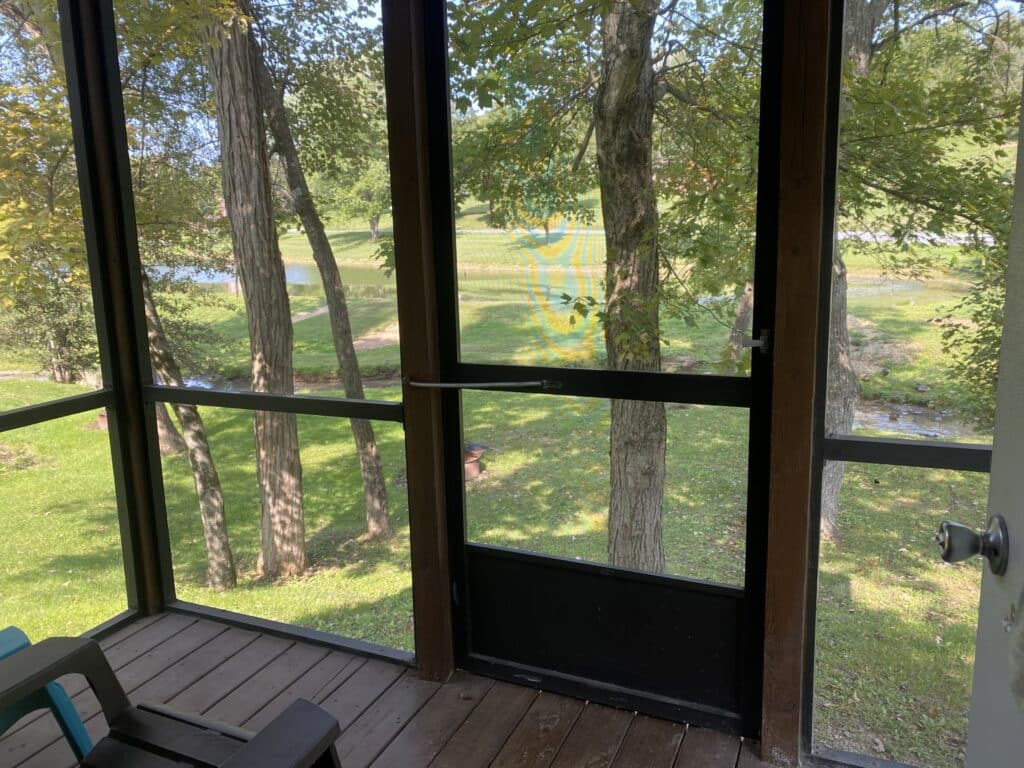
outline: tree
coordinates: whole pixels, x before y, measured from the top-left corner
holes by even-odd
[[[558,155],[573,157],[573,163],[561,163],[560,187],[574,191],[557,204],[566,214],[579,204],[579,192],[595,182],[599,185],[606,246],[605,294],[601,311],[608,367],[619,370],[661,371],[661,319],[664,299],[677,297],[664,289],[667,275],[680,276],[675,264],[686,257],[682,234],[663,227],[658,201],[659,194],[688,195],[715,203],[723,196],[708,175],[727,178],[721,185],[736,199],[750,184],[749,168],[731,159],[722,171],[700,153],[671,163],[656,148],[670,133],[679,144],[687,137],[673,134],[668,120],[678,109],[712,117],[701,124],[707,133],[725,136],[713,146],[734,148],[733,132],[745,121],[700,100],[699,64],[716,63],[716,51],[727,50],[727,64],[749,80],[750,49],[721,44],[721,35],[710,24],[691,24],[690,50],[680,41],[690,4],[671,3],[663,9],[654,2],[604,2],[591,4],[526,2],[510,7],[452,5],[455,104],[466,113],[475,106],[514,118],[514,128],[495,131],[489,145],[509,147],[520,156],[509,167],[536,169]],[[610,452],[609,559],[614,564],[657,571],[665,567],[660,522],[665,473],[666,416],[663,403],[614,400],[611,405]],[[506,167],[483,158],[492,175],[486,197],[496,208],[525,206],[524,185],[501,176]],[[729,263],[750,263],[753,248],[737,249]],[[692,210],[669,213],[670,221],[693,221]],[[754,229],[736,215],[730,224],[735,233]],[[740,25],[746,19],[737,4],[724,3]],[[560,150],[557,141],[566,135],[574,138],[572,151]],[[751,154],[747,140],[736,155],[745,162]],[[523,134],[547,137],[549,141],[521,142]],[[724,270],[732,283],[744,284],[734,270]],[[702,59],[692,52],[702,44],[710,53]],[[596,165],[586,162],[593,140]],[[577,297],[567,297],[568,304],[578,305]],[[730,105],[742,114],[745,104]]]
[[[260,88],[257,49],[250,40],[251,29],[246,15],[235,5],[224,14],[210,17],[205,33],[206,51],[217,111],[224,205],[231,230],[233,251],[248,317],[253,391],[289,394],[294,391],[292,356],[292,324],[283,263],[278,245],[271,185],[263,101]],[[253,413],[257,470],[261,501],[261,541],[258,570],[263,577],[276,578],[301,574],[306,566],[301,465],[295,414],[259,411]]]
[[[179,361],[189,357],[184,340],[199,333],[184,312],[178,312],[176,299],[185,296],[193,306],[204,295],[173,275],[176,267],[223,269],[230,257],[223,245],[223,226],[214,215],[218,194],[206,164],[200,159],[209,135],[202,104],[207,99],[197,21],[168,35],[170,9],[160,3],[138,2],[119,4],[120,52],[122,59],[122,86],[133,172],[133,190],[140,255],[143,262],[142,295],[149,350],[157,382],[182,387],[185,382]],[[206,582],[217,591],[236,585],[236,569],[230,545],[222,487],[200,411],[195,405],[173,404],[173,410],[183,430],[178,439],[185,450],[195,485],[207,556]],[[158,403],[158,427],[167,410]],[[155,270],[163,276],[153,280],[149,274]]]
[[[326,231],[309,189],[299,152],[286,112],[284,91],[271,72],[255,37],[248,36],[249,53],[255,62],[258,84],[277,151],[283,160],[294,208],[303,224],[324,287],[334,344],[346,397],[364,399],[363,385],[355,351],[346,298],[341,278]],[[378,448],[372,424],[367,419],[350,419],[351,426],[360,463],[366,509],[366,539],[391,536],[391,529],[386,487]]]
[[[660,371],[658,209],[653,176],[653,128],[656,82],[651,49],[657,3],[649,0],[638,3],[616,3],[604,12],[601,19],[602,45],[600,76],[594,103],[594,122],[606,248],[605,307],[604,333],[609,367],[617,370]],[[664,488],[667,426],[664,403],[634,400],[612,400],[611,409],[610,448],[609,559],[612,564],[659,572],[664,569],[661,517]]]
[[[364,170],[351,184],[344,206],[354,216],[361,217],[369,222],[370,240],[374,242],[378,241],[380,236],[379,228],[381,217],[391,212],[391,201],[390,178],[386,157],[377,156],[368,161]]]
[[[526,117],[519,108],[494,106],[484,113],[457,116],[453,142],[454,174],[460,188],[456,190],[456,199],[463,200],[469,194],[488,204],[487,222],[490,226],[505,228],[543,228],[548,243],[551,223],[556,217],[563,216],[579,222],[592,223],[594,214],[586,202],[586,195],[594,181],[593,161],[586,152],[579,153],[579,148],[590,141],[579,124],[565,125],[535,116]]]
[[[213,461],[203,421],[195,405],[174,403],[173,408],[182,426],[182,439],[187,450],[199,502],[207,555],[207,583],[213,588],[219,590],[236,586],[236,572],[225,520],[223,494],[219,477]],[[154,367],[163,382],[173,386],[183,386],[182,375],[170,350],[155,303],[148,278],[143,275],[143,296],[150,351]]]
[[[31,291],[23,278],[12,284],[11,299],[16,320],[6,328],[18,332],[17,346],[37,333],[50,351],[55,379],[72,381],[95,362],[91,307],[69,123],[67,119],[55,7],[28,1],[0,3],[0,15],[20,34],[13,49],[21,55],[13,91],[32,95],[20,113],[34,120],[4,120],[2,129],[21,133],[18,143],[31,148],[16,172],[2,176],[23,191],[20,218],[7,221],[16,227],[0,236],[0,243],[33,280],[49,275]],[[211,198],[194,163],[195,122],[186,119],[187,110],[170,108],[169,103],[195,91],[197,47],[186,35],[166,36],[165,9],[147,2],[120,6],[123,13],[133,14],[121,24],[122,85],[125,101],[141,257],[145,263],[167,267],[184,262],[215,263],[214,236],[202,211]],[[192,406],[174,406],[185,433],[179,436],[162,403],[155,409],[162,450],[186,447],[197,489],[208,554],[208,583],[217,590],[235,585],[235,572],[227,535],[220,484],[198,410]],[[149,280],[145,277],[143,288],[151,354],[159,381],[180,386],[183,381],[157,310]],[[65,266],[43,254],[62,238]],[[44,221],[55,231],[40,236],[37,222]],[[38,323],[40,315],[52,318],[55,322]],[[23,270],[14,268],[4,274],[14,277]],[[164,287],[175,288],[174,280],[164,279]],[[30,242],[19,239],[36,230]]]
[[[996,148],[1011,138],[1020,94],[993,76],[992,67],[1019,48],[1014,26],[986,2],[950,3],[927,1],[900,4],[881,0],[848,0],[844,39],[847,62],[840,144],[840,217],[864,223],[860,228],[892,234],[900,249],[882,256],[882,266],[888,273],[919,276],[934,264],[911,243],[919,231],[935,237],[965,231],[976,237],[970,247],[979,248],[988,237],[1003,254],[1009,225],[1010,191],[993,156],[964,161],[952,151],[958,141]],[[850,341],[847,323],[847,282],[843,250],[837,239],[833,244],[832,316],[830,323],[830,364],[827,384],[826,433],[850,433],[859,386],[850,358]],[[975,332],[992,364],[959,366],[970,378],[970,390],[994,391],[994,371],[1001,317],[982,309]],[[824,469],[821,506],[822,534],[828,538],[836,532],[843,462],[827,462]],[[999,286],[1003,279],[989,271],[990,286]],[[953,331],[947,338],[960,340],[968,350],[969,341]],[[953,365],[965,358],[956,350]]]
[[[158,437],[159,451],[162,456],[171,456],[186,451],[185,442],[174,423],[169,413],[165,403],[157,403],[154,407]]]
[[[0,113],[0,142],[5,148],[0,161],[0,302],[0,339],[7,347],[27,349],[56,382],[75,382],[98,363],[94,324],[71,134],[58,49],[48,36],[57,32],[53,19],[38,19],[31,10],[11,3],[0,3],[0,20],[8,39],[0,51]]]
[[[513,147],[516,163],[495,163],[484,153],[456,159],[457,173],[486,182],[486,192],[473,191],[495,208],[523,203],[522,182],[505,180],[508,167],[535,169],[537,162],[557,153],[556,141],[522,142],[522,135],[582,136],[575,157],[584,158],[594,137],[608,253],[603,319],[609,367],[657,370],[662,319],[712,314],[736,341],[753,297],[745,294],[753,273],[760,84],[762,5],[744,0],[697,3],[674,0],[662,3],[600,1],[595,3],[451,4],[454,104],[467,121],[488,138],[485,142],[457,122],[467,146]],[[1005,13],[984,2],[850,0],[847,4],[847,53],[852,65],[844,82],[845,115],[839,155],[841,218],[870,218],[871,231],[887,231],[901,247],[887,256],[890,273],[918,270],[929,257],[912,248],[913,232],[951,233],[963,230],[1000,241],[997,211],[1006,212],[1004,184],[994,163],[960,160],[951,150],[951,139],[963,138],[991,148],[1005,141],[1018,94],[1004,92],[993,72],[1015,47]],[[662,429],[655,405],[643,416],[619,414],[613,403],[609,558],[614,562],[656,569],[658,555],[620,554],[617,529],[623,519],[635,539],[656,541],[660,518]],[[837,240],[834,245],[827,431],[850,432],[859,386],[850,361],[845,264]],[[822,501],[825,532],[834,525],[843,465],[827,465]],[[990,366],[992,332],[981,336],[973,364]],[[629,457],[636,456],[641,481],[619,482]],[[735,320],[722,314],[723,303],[706,299],[723,294],[736,306]],[[979,298],[979,317],[998,305],[997,296]],[[587,171],[574,163],[561,165],[564,178]],[[651,418],[643,439],[628,428]],[[512,124],[490,132],[487,125],[503,119]],[[570,307],[590,306],[578,297],[566,297]],[[725,362],[743,367],[730,349]],[[657,544],[636,549],[657,553]]]

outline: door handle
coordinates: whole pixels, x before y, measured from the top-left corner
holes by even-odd
[[[513,389],[538,389],[544,391],[556,391],[561,390],[562,386],[560,382],[548,380],[522,381],[463,382],[435,382],[415,381],[411,379],[405,379],[409,387],[431,389],[498,389],[502,390]]]
[[[942,559],[950,563],[959,562],[977,556],[983,557],[987,560],[992,573],[996,575],[1003,575],[1007,569],[1008,553],[1008,533],[1005,520],[1002,515],[995,515],[990,518],[987,530],[979,531],[954,521],[942,521],[933,539],[939,546]]]
[[[769,350],[769,331],[763,328],[758,338],[744,337],[740,339],[740,348],[745,349],[757,349],[763,354],[768,354]]]

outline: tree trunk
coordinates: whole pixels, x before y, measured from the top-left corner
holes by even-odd
[[[602,17],[603,50],[601,75],[594,107],[596,145],[607,251],[605,341],[609,367],[617,370],[660,371],[659,310],[658,215],[652,168],[652,135],[655,82],[651,59],[651,41],[657,4],[651,0],[618,1]],[[662,505],[665,474],[666,418],[664,403],[613,399],[611,403],[610,449],[609,558],[611,564],[655,572],[664,571],[665,560],[662,538]]]
[[[369,220],[370,232],[370,238],[372,242],[377,242],[379,239],[379,228],[380,216],[371,216]],[[310,205],[313,206],[312,201],[310,197]],[[300,171],[301,174],[301,166],[298,166]],[[314,215],[316,212],[314,207],[314,209]],[[296,162],[298,159],[296,156]]]
[[[73,383],[75,379],[73,368],[68,362],[71,356],[70,350],[67,343],[56,339],[51,336],[47,343],[50,354],[51,364],[50,362],[51,373],[55,382],[60,383]]]
[[[743,339],[751,334],[752,324],[754,296],[753,283],[746,282],[743,295],[738,308],[735,321],[731,330],[728,345],[732,362],[738,363],[743,359],[744,350],[742,343]]]
[[[856,403],[860,387],[850,359],[847,300],[847,272],[837,236],[833,240],[833,276],[831,292],[831,313],[829,321],[829,359],[826,389],[826,405],[825,428],[826,434],[844,435],[852,431]],[[864,77],[869,73],[873,52],[872,40],[885,17],[887,0],[847,0],[844,21],[844,48],[854,77]],[[843,462],[825,462],[822,479],[820,525],[822,538],[831,539],[837,532],[841,486],[846,467]]]
[[[831,298],[831,314],[829,322],[829,359],[826,388],[825,434],[848,434],[852,429],[856,403],[859,392],[859,383],[852,366],[850,355],[850,343],[847,320],[847,271],[840,252],[838,237],[833,240],[833,260]],[[829,461],[824,464],[821,493],[821,535],[827,539],[833,538],[837,528],[841,486],[846,464],[838,461]]]
[[[173,407],[182,427],[182,439],[187,450],[198,499],[207,553],[207,582],[215,591],[230,588],[236,585],[236,573],[227,530],[222,489],[203,422],[196,406],[176,403]],[[143,273],[142,284],[144,311],[147,324],[148,342],[153,366],[160,379],[168,385],[180,387],[184,384],[180,370],[171,352],[153,297],[148,277]]]
[[[857,77],[864,77],[869,71],[873,54],[873,41],[876,33],[885,18],[891,0],[850,0],[845,5],[844,28],[845,49],[848,55],[853,74]]]
[[[178,431],[169,414],[165,403],[155,403],[155,411],[158,436],[159,449],[161,456],[170,456],[178,454],[184,451],[186,446],[183,437]]]
[[[324,287],[333,339],[345,396],[352,399],[364,399],[364,391],[354,344],[344,288],[330,242],[311,196],[285,110],[282,98],[254,40],[252,53],[256,56],[261,93],[276,148],[283,160],[294,207],[303,225]],[[351,419],[351,426],[359,458],[366,511],[366,539],[391,536],[391,529],[386,486],[374,430],[370,421],[363,419]],[[379,216],[371,219],[371,233],[375,232]]]
[[[247,314],[252,365],[252,391],[293,394],[292,328],[284,268],[277,240],[262,102],[259,91],[255,46],[249,42],[249,31],[236,14],[229,22],[217,18],[207,27],[207,51],[218,118],[224,200],[231,231],[234,256]],[[258,569],[263,577],[276,578],[301,574],[306,566],[301,465],[295,414],[259,411],[253,414],[258,479],[261,499],[261,542]]]

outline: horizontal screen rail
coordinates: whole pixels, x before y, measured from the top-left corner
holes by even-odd
[[[404,406],[397,402],[322,397],[318,396],[278,394],[243,391],[191,388],[160,385],[145,385],[144,391],[147,402],[177,403],[258,411],[266,411],[395,422],[402,423],[404,419]]]
[[[459,382],[459,389],[486,389],[515,392],[539,382],[547,385],[544,391],[556,391],[560,395],[615,399],[657,401],[691,404],[750,407],[752,399],[752,385],[749,377],[705,374],[685,374],[635,371],[457,363],[446,379]]]
[[[990,445],[960,444],[947,442],[853,436],[826,437],[823,446],[824,459],[829,460],[978,472],[990,472],[992,449]]]
[[[23,407],[0,413],[0,432],[7,431],[96,409],[113,406],[113,391],[108,389],[101,389],[96,391]]]

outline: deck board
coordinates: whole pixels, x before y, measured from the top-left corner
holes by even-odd
[[[538,694],[535,690],[502,682],[496,682],[485,695],[480,703],[453,735],[439,754],[430,764],[430,768],[459,768],[463,766],[489,766],[532,705]]]
[[[365,663],[364,659],[335,651],[328,654],[321,660],[247,719],[241,723],[242,727],[256,732],[269,723],[293,701],[299,697],[319,703]],[[324,680],[330,681],[325,685]]]
[[[439,689],[441,684],[421,679],[412,671],[408,670],[374,701],[342,734],[336,743],[339,757],[346,768],[367,768]]]
[[[459,671],[446,685],[440,687],[430,699],[387,746],[373,764],[373,768],[426,768],[458,729],[481,702],[493,684],[490,680]]]
[[[498,768],[547,768],[552,762],[583,709],[585,702],[543,692],[537,697],[492,764]]]
[[[413,670],[397,664],[177,613],[168,613],[135,621],[99,641],[132,702],[151,701],[257,731],[299,697],[314,701],[338,719],[342,732],[336,743],[346,768],[548,768],[712,768],[719,766],[761,768],[756,745],[728,736],[461,672],[444,685],[419,679]],[[0,768],[71,768],[75,759],[50,715],[28,715],[0,739]],[[95,698],[78,675],[63,680],[93,739],[106,735],[107,728]]]
[[[292,643],[283,639],[264,635],[247,644],[217,667],[205,674],[179,693],[163,700],[171,707],[181,711],[203,714],[261,670],[291,647]],[[244,630],[231,630],[238,633]]]
[[[318,703],[326,711],[336,718],[343,732],[357,720],[406,670],[378,659],[370,659],[363,664],[336,689]]]
[[[210,719],[235,725],[240,725],[254,715],[281,692],[287,689],[329,653],[324,648],[297,643],[247,680],[204,713]]]
[[[643,715],[637,715],[631,723],[613,763],[613,768],[672,768],[687,728],[682,724],[661,720]]]
[[[553,763],[554,768],[610,768],[617,753],[633,717],[633,713],[591,703],[586,706],[566,738]]]
[[[736,738],[712,730],[697,728],[689,728],[683,741],[674,768],[735,768],[738,758],[740,743]]]
[[[769,763],[761,760],[758,749],[754,742],[746,740],[742,743],[737,768],[770,768]]]

